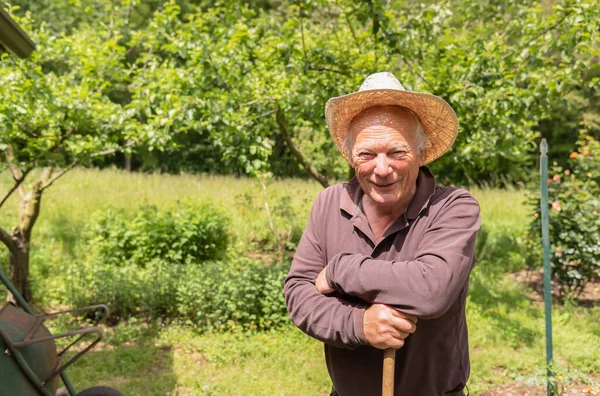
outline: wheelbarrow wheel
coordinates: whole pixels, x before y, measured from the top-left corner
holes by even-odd
[[[97,386],[99,387],[94,387],[86,389],[78,393],[78,396],[123,396],[120,392],[114,389],[108,387],[102,386]]]

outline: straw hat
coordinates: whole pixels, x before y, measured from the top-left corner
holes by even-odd
[[[357,92],[329,99],[325,107],[326,121],[331,135],[339,150],[349,163],[351,154],[346,150],[344,142],[351,122],[360,112],[371,107],[386,105],[394,105],[406,108],[413,112],[420,120],[428,140],[425,156],[425,164],[429,163],[441,156],[451,147],[455,140],[458,132],[458,120],[455,113],[448,103],[439,97],[426,93],[406,91],[396,77],[388,72],[379,72],[367,77]]]

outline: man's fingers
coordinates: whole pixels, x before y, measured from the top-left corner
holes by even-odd
[[[410,334],[407,332],[400,331],[392,335],[392,337],[398,340],[403,340],[407,338]]]
[[[411,315],[407,315],[387,305],[375,303],[364,312],[363,324],[365,336],[369,344],[379,349],[392,348],[401,348],[404,344],[404,340],[416,331],[416,318]]]
[[[389,341],[385,347],[380,349],[394,348],[392,349],[399,349],[404,346],[404,339],[398,339],[394,338],[393,340]]]
[[[407,333],[411,334],[415,332],[416,330],[416,324],[413,322],[407,319],[393,316],[390,320],[391,325],[398,331]]]
[[[407,314],[390,307],[394,316],[401,318],[407,319],[416,324],[417,322],[417,317],[413,315]]]

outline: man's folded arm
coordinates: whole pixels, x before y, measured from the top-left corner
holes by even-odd
[[[445,203],[446,207],[442,208],[421,240],[414,261],[398,261],[378,260],[362,254],[341,253],[333,257],[328,264],[326,272],[327,281],[338,291],[345,294],[356,296],[370,303],[380,303],[390,305],[405,313],[426,319],[440,317],[450,308],[467,282],[473,263],[476,233],[480,227],[479,207],[477,201],[465,191],[461,192],[457,196]]]
[[[308,224],[300,241],[289,272],[284,282],[284,292],[288,312],[294,324],[307,334],[321,341],[338,347],[353,348],[368,344],[364,336],[363,323],[363,316],[367,305],[353,304],[335,296],[325,296],[318,292],[315,286],[316,277],[326,264],[320,245],[318,222],[314,217],[324,215],[319,212],[318,198],[313,207]]]

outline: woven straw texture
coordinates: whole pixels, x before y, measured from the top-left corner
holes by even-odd
[[[351,121],[361,112],[367,108],[384,105],[392,105],[404,107],[410,110],[418,116],[423,126],[424,131],[428,138],[428,142],[425,154],[425,164],[429,163],[438,158],[448,150],[455,141],[458,131],[458,120],[454,111],[444,100],[431,94],[405,91],[397,80],[389,73],[384,73],[392,77],[396,81],[388,82],[388,86],[396,87],[391,89],[370,89],[364,90],[366,83],[361,87],[361,91],[343,96],[331,98],[326,104],[325,109],[326,121],[331,135],[338,148],[347,161],[351,163],[351,153],[345,151],[344,142]]]

